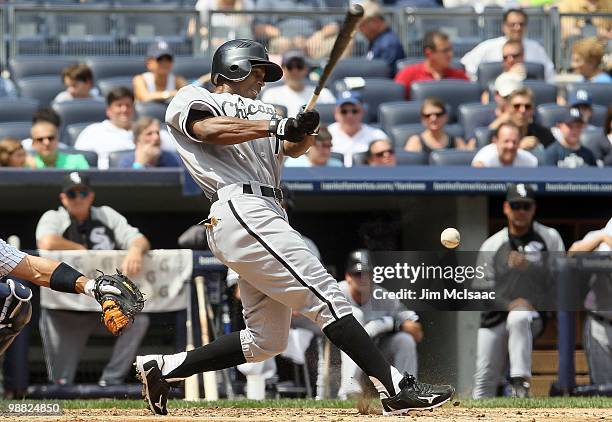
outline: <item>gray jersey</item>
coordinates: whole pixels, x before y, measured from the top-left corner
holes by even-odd
[[[15,267],[22,261],[26,254],[13,247],[0,238],[0,277],[7,275],[14,270]]]
[[[275,115],[274,107],[261,101],[242,97],[235,94],[225,93],[219,94],[211,93],[205,89],[189,85],[179,90],[169,105],[166,114],[166,120],[169,131],[175,141],[177,151],[194,179],[209,198],[220,188],[232,184],[253,181],[279,187],[283,156],[283,142],[273,137],[265,137],[234,145],[216,145],[199,141],[187,133],[186,124],[191,110],[208,112],[214,117],[225,116],[251,120],[271,120]]]

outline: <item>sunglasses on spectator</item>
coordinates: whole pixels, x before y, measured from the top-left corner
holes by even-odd
[[[441,111],[439,112],[425,113],[421,113],[421,116],[424,118],[428,119],[433,116],[438,117],[436,118],[444,117],[442,116],[446,115],[446,111]]]
[[[509,204],[511,209],[515,211],[519,210],[528,211],[532,209],[533,205],[533,203],[527,202],[512,202]]]
[[[532,105],[528,103],[515,103],[517,104],[512,104],[512,107],[516,110],[520,110],[522,106],[526,110],[530,110],[532,109]]]
[[[33,138],[33,141],[38,142],[42,142],[47,139],[52,142],[56,140],[58,136],[54,135],[49,135],[51,136],[46,136]]]
[[[357,114],[361,111],[357,108],[343,108],[340,110],[341,114],[345,115],[350,113],[351,114]]]
[[[503,60],[508,60],[509,58],[513,58],[511,59],[515,60],[523,56],[523,53],[518,53],[520,54],[511,54],[503,55]]]
[[[508,26],[513,27],[517,26],[520,27],[524,27],[526,26],[526,22],[522,21],[524,22],[506,22],[505,24]]]
[[[332,143],[330,142],[318,142],[314,145],[316,145],[321,148],[327,149],[331,149],[332,147]]]
[[[78,196],[82,198],[86,198],[89,195],[90,191],[88,190],[70,190],[66,192],[66,194],[69,199],[76,199],[77,197]]]
[[[299,62],[295,63],[290,63],[286,65],[286,68],[291,71],[292,70],[296,69],[297,70],[302,70],[306,67],[304,63],[300,63]]]
[[[381,158],[388,154],[391,155],[395,154],[394,153],[394,149],[390,149],[382,151],[375,153],[372,154],[372,155],[377,158]]]

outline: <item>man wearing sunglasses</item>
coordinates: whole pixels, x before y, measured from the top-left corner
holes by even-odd
[[[276,86],[264,90],[262,94],[262,101],[272,104],[281,105],[287,108],[287,117],[295,117],[299,112],[301,107],[308,102],[314,90],[314,86],[308,80],[309,68],[304,55],[300,50],[291,50],[283,55],[282,60],[283,77],[284,85]],[[318,99],[318,103],[324,104],[335,103],[335,96],[325,87],[321,92]]]
[[[95,195],[86,176],[77,172],[67,174],[60,195],[61,206],[56,210],[50,210],[44,213],[36,228],[37,248],[45,250],[127,250],[127,254],[120,270],[130,278],[141,271],[144,253],[150,249],[149,241],[118,212],[107,206],[93,206]],[[45,351],[48,361],[49,378],[52,383],[69,384],[73,383],[78,363],[88,338],[99,326],[99,313],[81,312],[75,317],[75,312],[42,308],[40,322]],[[104,370],[99,382],[103,386],[122,384],[128,373],[138,347],[148,327],[149,319],[147,315],[141,313],[136,316],[133,324],[129,329],[129,334],[119,337],[113,349],[113,355]]]
[[[396,166],[397,164],[396,155],[393,146],[389,140],[385,139],[377,140],[370,143],[366,156],[366,161],[369,166]]]
[[[495,286],[496,296],[496,308],[482,313],[477,339],[477,356],[473,395],[475,399],[494,397],[503,380],[509,362],[510,388],[511,396],[527,397],[529,393],[531,370],[531,354],[533,346],[533,339],[543,331],[544,319],[536,309],[541,299],[550,296],[552,277],[545,262],[547,252],[565,253],[564,244],[558,231],[534,221],[536,206],[534,190],[527,184],[512,184],[508,188],[502,210],[507,220],[507,226],[490,237],[481,245],[478,264],[485,267],[485,281]]]

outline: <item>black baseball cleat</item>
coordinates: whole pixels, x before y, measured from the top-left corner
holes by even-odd
[[[153,413],[160,415],[167,415],[167,402],[170,386],[168,382],[163,379],[161,370],[156,359],[150,355],[148,356],[137,356],[135,364],[137,376],[143,384],[143,395]]]
[[[455,392],[454,386],[446,385],[433,385],[418,382],[411,374],[406,374],[399,384],[400,390],[395,396],[381,399],[383,407],[383,415],[398,415],[406,413],[411,410],[421,410],[432,409],[440,406],[450,400],[453,396]]]

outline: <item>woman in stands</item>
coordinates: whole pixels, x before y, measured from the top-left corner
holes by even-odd
[[[582,77],[584,82],[608,83],[612,83],[612,77],[603,71],[601,65],[604,54],[604,49],[603,44],[594,37],[592,38],[586,38],[576,42],[572,47],[572,61],[571,66],[574,72]]]
[[[14,138],[5,138],[0,141],[0,167],[25,167],[26,165],[27,154],[20,141]]]
[[[172,72],[173,64],[173,55],[168,45],[165,41],[158,41],[148,47],[147,52],[146,64],[147,72],[135,76],[132,83],[134,89],[135,101],[140,102],[156,101],[161,102],[167,102],[173,98],[178,90],[188,84],[183,77],[176,75]]]
[[[447,133],[444,129],[448,119],[448,115],[444,102],[438,98],[434,97],[429,97],[424,100],[420,110],[421,116],[421,123],[426,129],[419,134],[413,135],[409,137],[405,145],[404,150],[412,152],[424,152],[429,154],[434,150],[451,148],[471,150],[475,148],[475,140],[473,139],[467,142],[460,137],[456,137]]]

